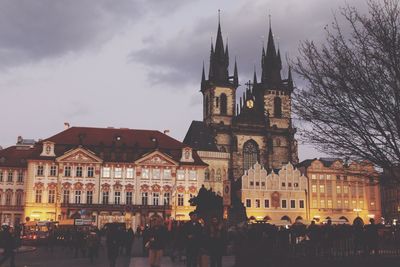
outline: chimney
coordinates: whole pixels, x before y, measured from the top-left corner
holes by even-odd
[[[167,129],[162,132],[166,135],[170,133],[170,130]]]
[[[66,130],[70,128],[70,123],[68,122],[64,122],[64,129]]]
[[[23,141],[23,140],[22,136],[18,136],[17,139],[17,144],[21,144]]]

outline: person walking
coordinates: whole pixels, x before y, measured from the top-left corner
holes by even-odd
[[[125,251],[127,256],[130,256],[134,240],[134,232],[132,228],[131,227],[126,231],[126,234],[125,239],[126,237],[125,244]]]
[[[1,236],[0,240],[1,240],[2,247],[4,250],[3,257],[0,261],[0,266],[8,260],[10,260],[10,267],[15,267],[15,253],[14,249],[16,248],[15,243],[15,239],[11,231],[11,229],[8,225],[4,225],[3,227],[3,231],[1,232]]]
[[[116,267],[116,263],[118,255],[119,250],[118,235],[118,229],[114,226],[110,226],[107,230],[107,238],[106,242],[107,246],[107,254],[109,262],[109,266],[112,267]]]
[[[151,219],[150,226],[148,233],[148,241],[145,246],[149,249],[149,261],[150,267],[159,267],[161,263],[161,259],[166,245],[167,239],[167,231],[164,225],[163,226],[163,221],[161,217],[156,216]]]
[[[209,227],[207,232],[208,236],[208,247],[210,258],[210,267],[222,267],[222,257],[225,247],[226,240],[226,236],[224,231],[223,226],[218,220],[215,216],[211,219],[211,223]]]
[[[197,215],[194,211],[189,213],[190,219],[191,220],[184,225],[184,231],[186,246],[186,262],[187,267],[197,267],[198,260],[199,256],[199,253],[202,243],[203,228],[198,221]]]

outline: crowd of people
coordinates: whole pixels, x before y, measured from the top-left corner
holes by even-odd
[[[45,244],[49,252],[53,252],[54,247],[62,248],[65,252],[74,257],[86,257],[93,264],[99,256],[99,250],[102,245],[101,240],[103,236],[103,247],[107,252],[110,267],[115,267],[118,256],[123,255],[131,256],[133,244],[136,236],[141,239],[143,255],[148,257],[150,267],[160,266],[162,256],[169,256],[172,260],[185,262],[187,267],[201,266],[222,267],[222,256],[228,254],[235,255],[236,266],[264,266],[273,261],[290,258],[324,258],[369,255],[378,255],[388,248],[400,256],[400,230],[399,226],[386,227],[371,220],[369,224],[364,225],[361,221],[355,221],[353,225],[345,224],[333,225],[330,220],[323,224],[318,224],[314,221],[308,226],[298,222],[290,226],[277,226],[266,223],[256,223],[227,227],[225,223],[217,217],[213,217],[205,223],[195,212],[190,212],[190,221],[184,222],[178,221],[168,224],[159,216],[152,216],[149,225],[137,228],[136,235],[132,228],[125,229],[125,224],[112,223],[100,230],[94,227],[79,227],[65,228],[55,227],[50,229]],[[0,235],[0,245],[4,252],[0,260],[0,267],[5,261],[10,261],[10,266],[14,266],[15,250],[21,243],[20,233],[22,229],[3,226]]]

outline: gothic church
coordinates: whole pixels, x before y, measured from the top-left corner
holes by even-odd
[[[281,75],[282,63],[279,49],[276,51],[271,26],[269,30],[267,48],[262,48],[261,64],[262,70],[260,81],[254,71],[253,83],[248,82],[245,91],[237,104],[237,94],[239,83],[237,64],[235,60],[233,76],[229,74],[229,58],[228,45],[224,46],[221,29],[219,21],[215,48],[212,43],[211,48],[208,78],[206,78],[204,66],[203,67],[201,83],[201,92],[203,96],[203,121],[193,121],[183,142],[198,150],[230,153],[228,168],[228,179],[235,182],[243,175],[245,171],[258,162],[268,170],[278,169],[288,162],[298,164],[297,145],[294,135],[296,131],[292,124],[291,115],[291,96],[294,88],[290,68],[287,79],[283,79]]]

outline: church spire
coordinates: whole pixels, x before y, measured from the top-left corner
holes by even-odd
[[[253,81],[253,85],[257,84],[257,76],[256,71],[256,67],[254,64],[254,70]]]
[[[294,87],[292,75],[291,66],[289,66],[288,73],[288,77],[287,81],[288,85],[288,89],[291,91],[293,91]]]
[[[234,73],[233,79],[233,83],[235,87],[238,87],[239,86],[238,75],[238,71],[236,57],[235,58]]]
[[[202,70],[201,85],[201,90],[203,90],[205,86],[206,79],[205,78],[205,73],[204,60],[203,62]]]

